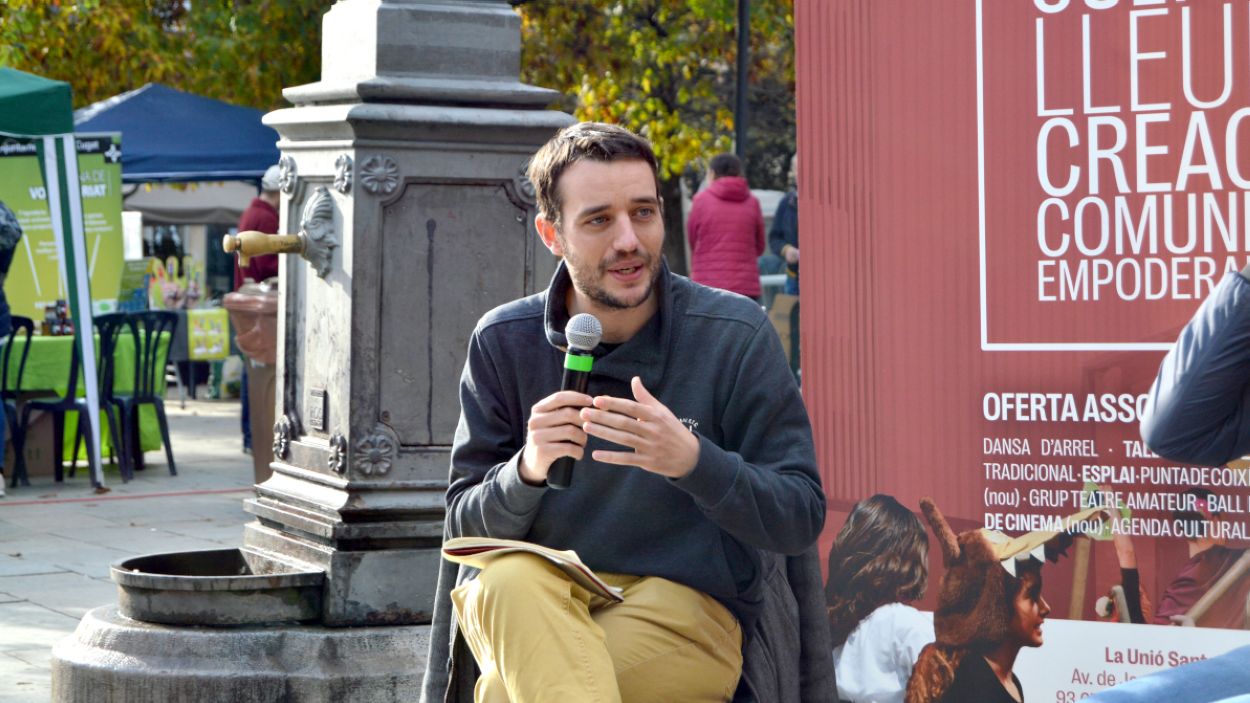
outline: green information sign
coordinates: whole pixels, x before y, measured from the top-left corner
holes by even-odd
[[[42,319],[44,307],[68,296],[60,274],[58,249],[36,150],[36,140],[17,137],[0,137],[0,199],[14,211],[25,232],[12,263],[5,289],[13,314]],[[87,260],[94,314],[116,310],[121,279],[123,254],[120,134],[75,134],[82,201]]]

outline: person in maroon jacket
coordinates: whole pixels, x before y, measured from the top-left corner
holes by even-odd
[[[761,291],[757,258],[765,252],[766,242],[764,222],[759,202],[751,193],[747,181],[742,175],[742,164],[736,155],[725,153],[712,157],[710,165],[712,180],[709,186],[694,197],[687,225],[687,235],[692,255],[691,278],[701,284],[730,291],[759,300]]]
[[[238,225],[238,231],[258,231],[270,234],[278,233],[280,222],[278,208],[280,201],[280,168],[276,165],[268,167],[261,180],[261,192],[251,202],[242,215]],[[247,279],[260,282],[278,275],[278,254],[251,256],[247,268],[240,267],[236,256],[234,271],[234,291],[239,290]],[[244,452],[251,453],[252,443],[248,386],[249,382],[247,364],[245,362],[241,386],[241,422]]]
[[[279,227],[279,218],[278,207],[280,203],[279,167],[275,165],[268,168],[261,180],[261,193],[253,199],[243,213],[238,225],[238,231],[257,231],[269,234],[277,234]],[[235,262],[234,290],[238,290],[247,277],[258,283],[264,280],[278,275],[278,254],[251,256],[247,268],[242,268]]]

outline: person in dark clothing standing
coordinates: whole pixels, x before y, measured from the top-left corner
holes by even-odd
[[[742,163],[735,154],[723,153],[712,158],[710,162],[711,181],[708,187],[694,196],[687,224],[687,236],[692,255],[691,278],[701,284],[730,291],[756,300],[761,294],[758,259],[765,251],[765,235],[763,218],[758,199],[751,192],[747,181],[742,175]]]
[[[778,204],[769,233],[769,242],[771,250],[785,261],[787,277],[784,292],[790,295],[799,295],[799,249],[798,226],[797,175],[797,153],[792,159],[789,174],[791,188]]]
[[[17,245],[23,234],[22,229],[13,211],[0,201],[0,349],[2,349],[12,329],[10,308],[4,292],[4,284],[13,259]],[[0,402],[0,462],[5,454],[7,426],[4,405]],[[0,497],[5,497],[5,483],[4,472],[0,469]]]
[[[278,208],[281,200],[280,185],[280,170],[277,164],[268,168],[262,178],[260,194],[253,199],[242,215],[238,225],[238,231],[257,231],[269,234],[277,234],[280,224]],[[247,269],[240,267],[236,256],[234,265],[234,290],[238,291],[247,279],[260,282],[278,275],[279,259],[277,253],[250,257]],[[252,442],[248,363],[244,362],[241,383],[241,422],[244,452],[252,452]]]
[[[452,449],[445,535],[514,539],[577,552],[585,563],[623,592],[624,603],[612,604],[577,585],[542,559],[522,552],[501,557],[451,591],[456,621],[482,673],[476,684],[477,701],[576,701],[729,700],[738,688],[743,666],[743,640],[761,613],[770,554],[810,554],[826,516],[807,413],[773,330],[758,303],[672,275],[661,257],[664,236],[656,159],[648,142],[618,126],[584,122],[561,131],[534,156],[528,169],[540,209],[535,228],[550,252],[563,258],[546,292],[503,305],[484,315],[471,336],[460,392],[462,412]],[[595,315],[603,327],[586,394],[559,390],[567,321],[581,312]],[[553,491],[546,482],[550,466],[560,456],[577,460],[571,487]],[[798,659],[799,653],[778,644],[777,658]],[[827,647],[821,659],[831,669]]]

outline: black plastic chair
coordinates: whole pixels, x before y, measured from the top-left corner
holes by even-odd
[[[13,450],[14,462],[10,476],[10,481],[12,486],[29,485],[25,464],[24,449],[24,431],[20,429],[16,403],[20,392],[26,363],[30,350],[34,324],[31,318],[19,316],[11,316],[12,329],[3,348],[0,352],[0,399],[3,403],[10,444]],[[16,369],[11,369],[11,358],[14,348],[14,344],[23,330],[25,339]]]
[[[178,323],[178,313],[167,311],[145,311],[125,313],[128,327],[135,340],[135,362],[133,391],[128,394],[112,394],[112,398],[120,407],[126,444],[126,454],[133,467],[142,467],[142,452],[139,430],[139,407],[146,404],[154,406],[170,473],[177,475],[160,383],[164,375],[164,359],[160,357],[160,341],[163,334],[168,333],[171,340],[176,331]]]
[[[116,352],[118,340],[129,325],[127,317],[124,313],[109,313],[93,317],[94,329],[99,338],[99,344],[97,348],[98,400],[108,419],[112,444],[111,456],[117,461],[123,480],[127,481],[134,477],[134,469],[127,451],[123,433],[125,423],[119,423],[121,405],[113,394],[116,375]],[[79,432],[75,435],[74,449],[71,455],[69,476],[74,476],[79,451],[83,441],[90,435]]]
[[[55,481],[60,482],[64,479],[62,466],[65,412],[78,412],[78,418],[75,446],[82,437],[90,441],[91,425],[87,399],[77,397],[82,363],[78,336],[73,341],[69,377],[65,395],[29,399],[22,406],[20,430],[23,434],[29,426],[31,412],[38,410],[53,414],[53,465]],[[95,320],[100,339],[97,349],[99,361],[98,373],[100,385],[111,381],[116,338],[121,326],[109,320],[100,321],[108,316],[101,316]],[[102,393],[99,406],[108,416],[111,435],[116,455],[121,444],[114,405],[104,400]],[[94,457],[89,453],[89,469],[94,469]],[[127,474],[127,468],[123,457],[122,472],[124,478]],[[95,484],[95,474],[92,470],[92,480]]]

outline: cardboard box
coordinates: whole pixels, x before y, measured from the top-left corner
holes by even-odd
[[[53,447],[53,416],[44,412],[34,411],[26,433],[23,451],[25,457],[26,471],[29,477],[54,476],[54,467],[52,459]],[[4,472],[6,483],[11,481],[14,465],[14,446],[11,436],[5,443],[4,464]]]

